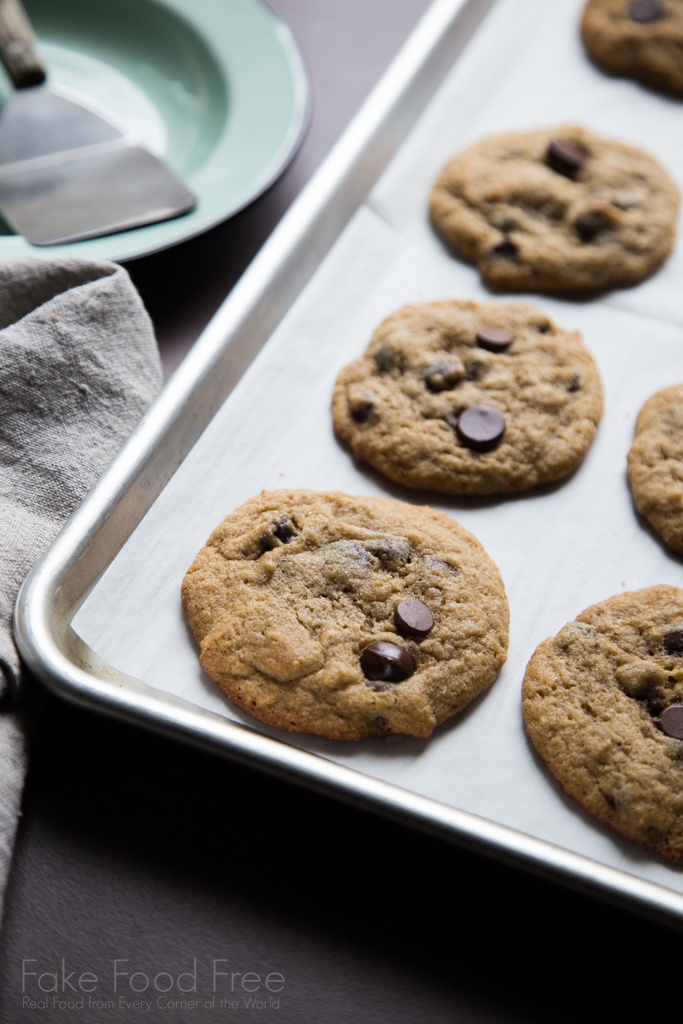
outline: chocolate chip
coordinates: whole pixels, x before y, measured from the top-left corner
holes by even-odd
[[[668,736],[679,740],[683,740],[683,705],[673,705],[666,708],[661,714],[656,723],[661,730]]]
[[[434,621],[431,611],[420,599],[409,599],[398,604],[394,611],[394,622],[399,632],[405,635],[423,637],[427,635],[434,627]]]
[[[290,518],[284,515],[272,522],[261,534],[259,538],[260,545],[264,551],[273,549],[282,545],[287,544],[296,536],[298,532],[294,524]]]
[[[664,649],[668,654],[679,655],[683,653],[683,631],[674,631],[664,636],[662,640],[662,645]]]
[[[579,236],[583,242],[590,242],[603,230],[608,226],[608,221],[604,211],[601,210],[585,211],[577,216],[575,222],[575,227]]]
[[[580,379],[578,373],[573,373],[573,374],[567,386],[567,392],[573,393],[579,390],[580,386]]]
[[[411,676],[415,670],[415,664],[411,655],[403,648],[393,643],[379,641],[371,644],[364,649],[360,656],[360,664],[365,677],[370,680],[381,680],[389,682],[400,682]]]
[[[517,254],[518,248],[515,242],[508,236],[504,235],[500,242],[497,243],[491,250],[491,255],[507,258],[514,258]]]
[[[428,388],[433,392],[438,392],[451,389],[464,377],[464,369],[462,364],[445,361],[436,362],[430,366],[425,375],[425,382]]]
[[[497,409],[483,405],[477,405],[464,410],[458,419],[457,426],[457,431],[462,442],[468,447],[477,451],[487,451],[496,446],[503,436],[505,429],[505,419]]]
[[[636,0],[630,5],[629,15],[631,20],[638,23],[649,23],[659,20],[665,16],[666,12],[664,7],[660,0]]]
[[[586,152],[578,145],[570,140],[560,139],[552,139],[548,146],[547,153],[547,161],[550,167],[558,173],[571,177],[582,168],[586,158]]]
[[[484,325],[476,332],[476,339],[478,346],[489,351],[496,352],[502,352],[509,348],[514,340],[514,335],[506,329],[491,325]]]

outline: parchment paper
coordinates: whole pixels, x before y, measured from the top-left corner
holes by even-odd
[[[82,607],[73,624],[78,634],[111,665],[156,687],[360,771],[502,823],[683,893],[683,875],[595,822],[560,789],[526,741],[520,714],[520,688],[525,666],[536,645],[591,604],[622,591],[664,582],[683,586],[683,565],[634,514],[624,470],[636,414],[649,394],[683,378],[683,316],[681,251],[648,283],[589,302],[531,299],[561,325],[580,329],[599,366],[605,387],[605,412],[596,440],[583,465],[566,481],[515,498],[459,501],[399,488],[355,462],[333,435],[329,404],[338,369],[362,352],[379,320],[406,302],[451,296],[490,299],[475,270],[449,257],[426,224],[426,195],[444,159],[472,139],[498,130],[577,122],[650,149],[683,185],[683,118],[680,106],[628,82],[608,78],[589,65],[577,37],[582,0],[499,0],[393,164],[302,295]],[[274,732],[235,711],[201,670],[178,598],[182,577],[214,526],[233,508],[260,489],[293,486],[392,496],[445,510],[478,536],[499,566],[508,590],[512,619],[509,661],[491,689],[426,742],[403,737],[342,744]]]

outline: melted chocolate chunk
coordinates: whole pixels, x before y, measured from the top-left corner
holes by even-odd
[[[430,391],[437,392],[451,389],[464,377],[464,371],[461,364],[449,362],[444,360],[436,362],[430,366],[425,375],[425,382]]]
[[[573,393],[579,390],[580,386],[580,379],[578,374],[574,373],[571,378],[567,386],[567,392]]]
[[[370,680],[378,680],[388,682],[400,682],[411,676],[415,670],[415,663],[408,651],[398,645],[388,642],[379,641],[371,644],[362,651],[360,657],[361,668],[366,678]]]
[[[502,352],[508,349],[514,340],[514,335],[509,331],[503,328],[490,325],[484,325],[478,331],[476,335],[476,339],[478,346],[486,350],[494,352]]]
[[[260,535],[259,541],[263,551],[271,550],[282,545],[289,543],[298,533],[297,529],[291,519],[287,516],[283,515],[272,522]]]
[[[422,637],[426,636],[434,627],[434,621],[431,611],[420,599],[409,599],[398,604],[394,611],[394,622],[398,630],[404,635]]]
[[[666,634],[662,640],[662,645],[667,654],[678,655],[683,654],[683,631],[677,631]]]
[[[286,516],[281,516],[273,522],[273,531],[275,536],[284,544],[289,543],[297,533],[296,527],[290,518]]]
[[[425,555],[424,557],[424,561],[429,564],[440,569],[445,569],[454,575],[459,573],[459,569],[448,562],[435,556]]]
[[[515,242],[508,236],[504,235],[500,242],[497,243],[491,250],[491,255],[507,258],[515,258],[518,252],[518,248]]]
[[[594,210],[582,213],[577,216],[575,222],[575,226],[578,234],[582,241],[587,243],[591,241],[602,231],[608,227],[608,220],[603,210]]]
[[[464,410],[459,417],[457,423],[457,432],[463,444],[476,451],[488,451],[497,445],[505,433],[505,421],[503,415],[496,409],[483,405],[477,405]]]
[[[411,553],[410,545],[406,538],[391,535],[389,536],[367,540],[363,544],[364,548],[379,560],[382,568],[388,571],[399,571],[410,561]]]
[[[362,565],[370,565],[372,560],[370,555],[362,543],[356,541],[346,540],[335,541],[319,549],[320,553],[327,558],[329,555],[333,560],[346,561],[350,561]]]
[[[660,0],[636,0],[631,5],[629,11],[629,16],[632,21],[644,24],[650,23],[659,20],[665,16],[666,11]]]
[[[375,410],[376,407],[374,402],[367,398],[351,400],[350,407],[351,415],[354,421],[358,423],[364,423],[368,421]]]
[[[478,379],[480,373],[484,368],[484,364],[478,360],[472,360],[466,365],[465,378],[468,382],[470,382]]]
[[[387,372],[394,368],[400,368],[400,359],[399,355],[391,345],[383,341],[375,355],[375,362],[380,372]]]
[[[547,153],[547,163],[554,171],[568,177],[573,177],[583,166],[587,155],[583,148],[570,140],[560,139],[552,139],[548,146]]]
[[[683,705],[673,705],[666,708],[661,714],[656,723],[660,730],[668,736],[679,740],[683,740]]]

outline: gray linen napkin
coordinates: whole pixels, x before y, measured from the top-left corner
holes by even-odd
[[[156,395],[161,385],[160,364],[151,322],[125,270],[111,263],[77,258],[57,260],[28,258],[0,263],[0,919],[27,762],[27,732],[22,669],[12,635],[13,608],[20,583],[115,454]]]

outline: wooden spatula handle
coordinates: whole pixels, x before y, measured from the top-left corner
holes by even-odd
[[[19,0],[0,0],[0,58],[13,84],[17,89],[42,83],[46,77],[45,71],[36,50],[36,39],[25,11]]]

